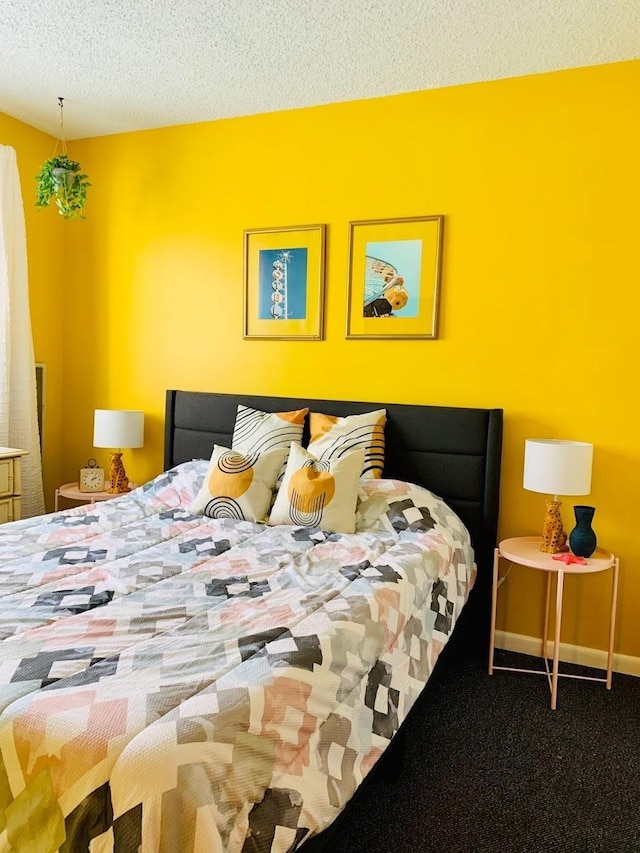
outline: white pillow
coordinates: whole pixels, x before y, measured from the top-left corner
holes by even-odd
[[[271,526],[280,524],[318,527],[326,532],[351,533],[355,531],[357,501],[359,481],[364,462],[365,449],[358,449],[339,458],[321,462],[299,444],[292,443],[284,476],[268,521]]]
[[[382,409],[362,414],[340,417],[313,412],[310,415],[310,430],[311,436],[308,448],[320,461],[329,461],[361,448],[365,451],[362,475],[364,479],[381,478],[384,466],[386,410]]]
[[[237,451],[215,445],[203,484],[190,509],[193,513],[206,515],[212,518],[228,518],[251,521],[264,521],[268,514],[274,486],[287,452],[284,448],[277,449],[261,454],[242,454]]]
[[[238,405],[232,440],[232,448],[246,454],[257,453],[263,453],[276,448],[284,448],[287,452],[292,442],[301,442],[305,417],[308,412],[308,408],[286,412],[269,413],[244,406]]]

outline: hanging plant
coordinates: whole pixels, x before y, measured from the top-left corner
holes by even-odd
[[[36,190],[36,206],[41,208],[48,207],[51,201],[55,201],[59,214],[67,219],[85,218],[83,212],[86,201],[88,187],[91,186],[87,175],[82,173],[80,163],[68,158],[63,132],[63,98],[59,97],[60,115],[60,137],[56,145],[61,144],[62,152],[58,156],[54,150],[54,156],[45,162],[36,176],[37,185]]]
[[[67,219],[85,218],[83,211],[87,195],[87,189],[90,185],[86,174],[82,174],[80,164],[74,160],[70,160],[65,153],[51,158],[43,164],[36,178],[37,183],[36,192],[36,206],[43,208],[48,206],[54,199],[60,215]]]

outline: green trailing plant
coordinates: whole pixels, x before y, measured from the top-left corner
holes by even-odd
[[[36,190],[36,206],[40,208],[48,207],[51,201],[55,201],[59,215],[66,219],[85,218],[83,212],[87,195],[87,190],[90,185],[87,175],[82,173],[80,164],[76,161],[70,160],[66,153],[47,159],[36,176],[37,185]]]

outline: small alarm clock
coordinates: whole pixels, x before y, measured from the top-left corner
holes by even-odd
[[[98,466],[96,460],[92,458],[87,461],[87,466],[80,469],[79,475],[78,486],[80,492],[96,492],[103,491],[105,486],[105,474],[103,469]]]

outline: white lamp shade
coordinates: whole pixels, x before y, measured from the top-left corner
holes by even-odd
[[[526,439],[525,444],[524,473],[523,485],[525,489],[546,494],[571,496],[589,494],[591,489],[591,480],[593,445],[585,442],[547,439]]]
[[[144,415],[143,411],[96,409],[94,417],[94,430],[93,447],[99,447],[116,449],[129,448],[138,448],[143,446],[144,428]]]

